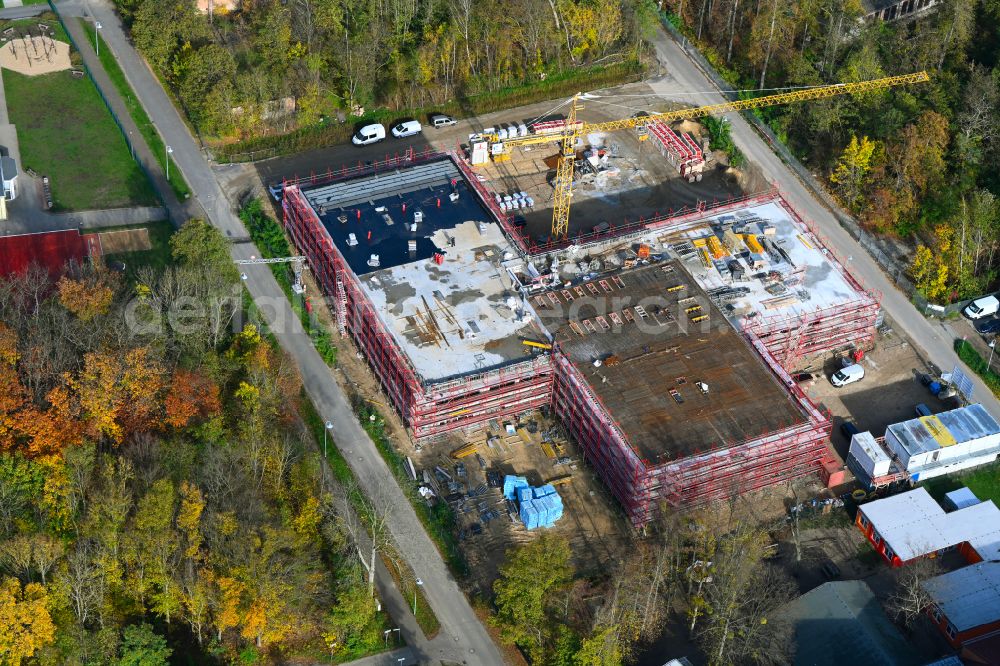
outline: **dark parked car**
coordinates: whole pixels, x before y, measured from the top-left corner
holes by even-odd
[[[842,433],[849,441],[854,437],[852,436],[859,434],[860,432],[856,425],[850,421],[845,421],[840,427]]]
[[[975,327],[978,332],[983,335],[995,335],[1000,333],[1000,319],[994,318],[982,322],[976,323]]]

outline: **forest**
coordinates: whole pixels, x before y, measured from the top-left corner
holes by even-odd
[[[115,0],[137,46],[175,95],[203,136],[250,138],[287,124],[272,101],[290,98],[295,100],[294,126],[310,126],[341,111],[356,114],[376,106],[398,111],[441,105],[451,100],[547,80],[592,65],[605,66],[635,61],[643,49],[643,35],[656,20],[655,5],[647,0],[244,0],[233,12],[198,13],[194,1]]]
[[[994,0],[944,0],[918,17],[888,23],[865,18],[861,0],[671,0],[662,5],[668,16],[704,53],[735,89],[751,91],[792,86],[806,86],[855,81],[925,70],[932,75],[929,84],[761,111],[761,116],[813,171],[821,174],[840,201],[872,233],[894,237],[915,248],[907,260],[915,286],[930,300],[943,303],[974,296],[996,286],[1000,224],[998,195],[1000,74],[997,69],[1000,46],[1000,4]]]
[[[299,413],[306,408],[295,367],[245,315],[239,277],[221,234],[195,219],[171,237],[172,265],[156,270],[144,266],[128,277],[99,266],[72,266],[58,281],[40,269],[0,281],[0,504],[0,663],[156,665],[174,663],[261,663],[291,656],[348,659],[382,648],[384,615],[377,612],[339,505],[322,489],[318,449]]]

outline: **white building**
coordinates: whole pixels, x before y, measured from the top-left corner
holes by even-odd
[[[15,160],[7,155],[0,157],[0,179],[2,179],[3,195],[6,200],[12,200],[16,198],[17,194],[16,180],[18,175],[18,171]]]
[[[870,487],[879,485],[878,480],[894,473],[903,478],[916,482],[990,463],[1000,459],[1000,425],[981,405],[976,404],[935,415],[921,417],[888,426],[881,444],[868,432],[853,436],[848,457],[848,466],[861,481]]]

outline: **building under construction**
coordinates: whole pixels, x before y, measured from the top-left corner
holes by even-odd
[[[842,308],[821,316],[817,325],[804,294],[793,309],[799,331],[775,336],[780,326],[764,329],[730,300],[718,298],[708,271],[725,269],[727,289],[751,279],[765,283],[775,277],[783,247],[789,261],[783,284],[799,276],[802,292],[818,271],[842,276],[846,299],[871,299],[823,249],[820,239],[787,214],[774,227],[790,224],[797,243],[826,259],[822,267],[813,266],[765,226],[752,230],[750,222],[764,225],[762,205],[787,210],[777,193],[655,223],[535,255],[527,253],[495,200],[457,155],[446,154],[407,155],[404,159],[287,184],[283,201],[285,225],[331,303],[342,335],[352,336],[415,438],[423,440],[492,419],[504,420],[549,403],[636,525],[650,521],[659,503],[690,504],[749,491],[820,471],[826,460],[830,421],[790,380],[788,361],[862,342],[856,332],[873,330],[875,316],[837,328],[858,314]],[[739,233],[772,241],[771,269],[764,278],[742,275],[734,283],[729,262],[712,262],[710,253],[734,226],[726,217],[744,220]],[[697,271],[691,264],[702,260],[672,247],[693,233],[704,240],[710,260]],[[728,250],[732,261],[747,261],[755,246]],[[816,297],[817,312],[837,307],[840,302]],[[790,311],[761,309],[791,317]]]

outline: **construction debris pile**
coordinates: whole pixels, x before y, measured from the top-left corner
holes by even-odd
[[[503,488],[504,497],[510,502],[516,502],[521,520],[527,530],[531,530],[540,527],[551,527],[563,516],[563,505],[561,497],[551,484],[535,487],[530,486],[525,477],[508,475],[504,477]]]

